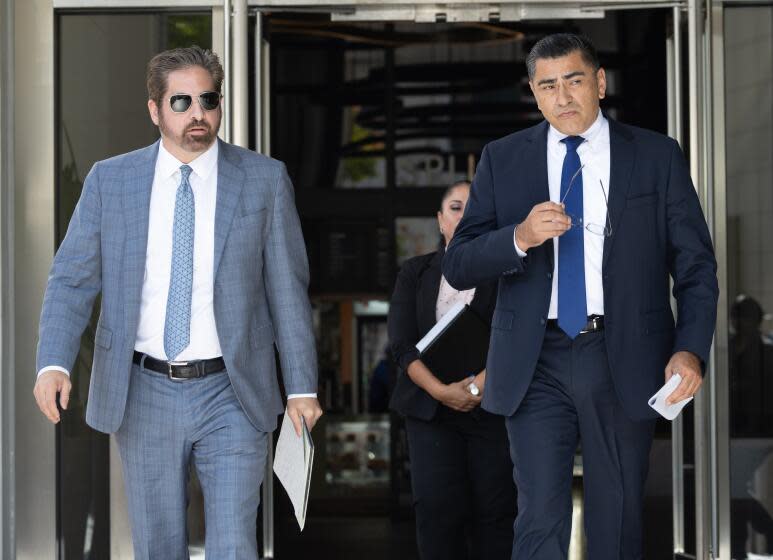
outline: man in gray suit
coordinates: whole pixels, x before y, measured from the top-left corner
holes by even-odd
[[[322,413],[316,397],[317,367],[307,286],[308,263],[290,181],[283,164],[218,140],[223,72],[216,54],[194,47],[160,53],[148,64],[148,108],[162,138],[151,146],[96,163],[89,174],[66,235],[54,259],[41,313],[35,397],[42,412],[55,424],[61,418],[56,399],[66,411],[71,385],[69,377],[96,295],[102,294],[86,420],[96,430],[115,434],[123,462],[136,559],[188,559],[185,514],[189,463],[197,469],[205,500],[207,558],[257,558],[256,515],[269,433],[273,431],[283,407],[276,372],[274,344],[278,347],[288,411],[300,435],[302,416],[310,430]]]

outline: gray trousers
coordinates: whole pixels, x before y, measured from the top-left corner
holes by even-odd
[[[220,560],[257,558],[256,520],[266,456],[267,434],[256,430],[243,412],[225,372],[194,380],[175,381],[134,364],[124,420],[116,436],[121,456],[136,560],[175,560],[188,558],[186,516],[189,467],[195,467],[204,494],[206,531],[205,542],[205,557]]]

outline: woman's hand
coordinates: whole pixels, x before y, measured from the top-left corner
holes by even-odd
[[[474,379],[481,379],[480,390],[485,380],[485,370],[476,377],[470,376],[458,382],[446,385],[437,378],[432,373],[419,358],[410,363],[407,369],[407,373],[411,380],[424,390],[433,398],[451,409],[463,412],[468,412],[480,404],[482,396],[475,396],[470,393],[468,387]]]
[[[454,410],[462,412],[468,412],[476,407],[481,403],[481,396],[474,396],[469,392],[468,387],[473,378],[471,377],[460,381],[443,386],[437,398],[444,405]]]
[[[474,377],[472,381],[478,389],[478,396],[482,398],[483,394],[486,377],[486,370],[484,369]]]

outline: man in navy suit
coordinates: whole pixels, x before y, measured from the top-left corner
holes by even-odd
[[[708,229],[681,150],[672,138],[616,122],[600,113],[599,100],[605,97],[606,76],[588,39],[565,33],[540,39],[526,58],[531,88],[546,122],[487,144],[482,154],[466,211],[444,258],[443,273],[454,287],[462,290],[499,278],[497,305],[493,319],[483,407],[506,417],[519,500],[512,558],[556,560],[567,556],[572,514],[571,490],[573,457],[581,440],[584,471],[586,533],[589,557],[595,560],[642,559],[642,501],[655,420],[646,400],[672,375],[680,373],[682,381],[669,398],[672,403],[694,395],[700,387],[713,336],[718,292],[715,260]],[[677,304],[676,323],[670,307],[669,276]]]

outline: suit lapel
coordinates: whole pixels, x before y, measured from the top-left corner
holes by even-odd
[[[610,130],[610,183],[608,187],[608,210],[612,235],[605,238],[603,254],[603,261],[602,268],[605,268],[613,245],[616,238],[615,232],[620,226],[627,196],[631,184],[632,172],[634,165],[636,153],[633,137],[627,129],[607,116]]]
[[[533,127],[532,132],[527,138],[523,160],[526,180],[526,184],[531,186],[534,204],[536,204],[550,200],[547,166],[547,141],[549,125],[547,121],[543,121],[540,125]],[[553,269],[554,257],[553,244],[545,242],[543,246],[549,262],[549,268]]]
[[[134,166],[127,169],[123,191],[123,207],[125,226],[124,277],[126,292],[125,318],[128,332],[135,332],[137,325],[140,308],[142,287],[144,278],[148,235],[150,200],[157,156],[160,140],[140,152]]]
[[[216,278],[219,265],[239,200],[245,179],[245,174],[237,165],[241,158],[228,144],[218,140],[219,144],[215,226],[214,265],[213,271]]]

